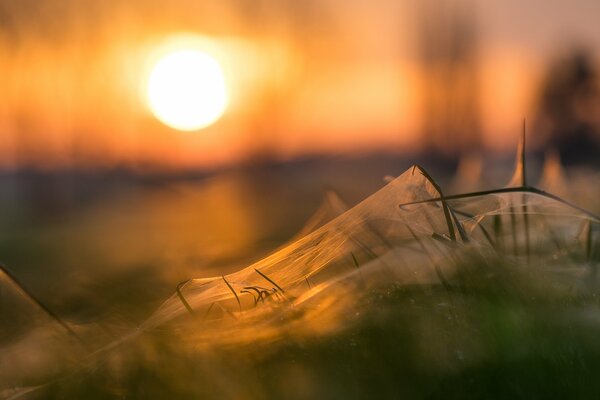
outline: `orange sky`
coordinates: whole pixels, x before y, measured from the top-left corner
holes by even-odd
[[[385,150],[410,151],[415,148],[423,121],[420,108],[423,82],[427,79],[417,59],[413,2],[384,0],[372,2],[332,0],[322,2],[266,1],[246,2],[242,0],[204,2],[178,0],[163,4],[134,1],[23,0],[19,2],[0,0],[0,74],[4,78],[0,114],[0,166],[9,167],[32,165],[43,167],[125,165],[185,168],[211,166],[236,162],[254,152],[267,151],[284,158],[308,153],[337,153]],[[593,17],[600,14],[600,5],[592,1],[532,1],[525,4],[513,0],[493,2],[469,2],[478,25],[478,74],[482,128],[486,145],[495,149],[513,145],[523,117],[533,116],[536,90],[546,62],[562,48],[574,43],[600,43],[600,31]],[[223,65],[231,99],[230,108],[215,125],[194,133],[176,131],[160,123],[150,113],[141,96],[143,77],[153,53],[170,36],[184,32],[205,36],[207,49]]]

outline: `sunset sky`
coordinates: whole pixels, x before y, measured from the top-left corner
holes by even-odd
[[[3,79],[0,107],[0,166],[6,168],[33,166],[44,168],[129,166],[134,167],[199,168],[231,164],[258,153],[268,153],[282,159],[307,154],[354,154],[381,150],[411,152],[417,149],[425,115],[421,108],[424,84],[429,79],[419,60],[419,12],[416,1],[283,0],[169,1],[0,0],[0,73]],[[600,2],[591,0],[565,1],[552,0],[516,1],[441,1],[437,6],[467,10],[476,28],[476,68],[481,126],[485,145],[495,150],[513,146],[523,117],[533,117],[537,92],[547,64],[572,46],[581,46],[600,56]],[[199,46],[222,65],[230,103],[222,117],[209,127],[193,132],[180,132],[161,123],[151,113],[144,94],[148,72],[157,54],[174,40],[193,36]]]

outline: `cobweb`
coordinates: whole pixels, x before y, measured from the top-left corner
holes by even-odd
[[[255,264],[227,276],[204,279],[192,279],[179,288],[179,294],[175,294],[169,299],[141,326],[142,330],[154,327],[186,313],[191,309],[196,310],[209,307],[215,303],[239,299],[239,309],[243,311],[254,306],[255,299],[261,295],[289,300],[295,298],[309,289],[348,271],[354,271],[366,262],[375,259],[392,250],[394,245],[410,243],[415,235],[430,235],[437,231],[444,231],[442,209],[438,204],[420,204],[409,209],[398,208],[399,204],[438,197],[439,193],[418,168],[412,168],[358,205],[308,234]]]
[[[385,285],[427,287],[451,287],[461,267],[476,258],[491,260],[507,260],[520,268],[558,270],[584,279],[597,263],[599,243],[599,218],[554,196],[526,187],[444,197],[440,189],[422,168],[414,166],[350,210],[339,197],[331,193],[298,235],[267,257],[232,274],[186,281],[146,320],[134,331],[85,357],[82,365],[92,364],[111,350],[145,332],[166,330],[195,346],[210,346],[217,343],[244,344],[273,340],[289,335],[332,334],[352,322],[356,305],[377,288]],[[11,390],[9,395],[18,397],[21,392]]]
[[[475,253],[482,257],[502,254],[529,265],[542,265],[569,268],[573,260],[591,258],[590,249],[594,247],[592,232],[599,221],[584,212],[543,194],[524,191],[489,193],[484,195],[445,200],[440,190],[423,169],[415,166],[390,182],[382,189],[346,212],[337,199],[327,201],[306,228],[306,234],[279,249],[271,255],[237,272],[225,276],[188,280],[139,327],[140,332],[154,329],[167,323],[191,317],[195,324],[194,340],[209,342],[217,340],[250,341],[291,331],[298,332],[318,326],[319,331],[340,326],[341,315],[371,287],[391,282],[403,285],[447,285],[461,261]],[[220,333],[215,336],[214,328]]]

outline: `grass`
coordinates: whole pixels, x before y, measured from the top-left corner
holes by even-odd
[[[526,272],[506,259],[472,259],[447,286],[408,286],[393,284],[368,292],[351,312],[354,321],[326,335],[289,334],[276,341],[250,343],[236,346],[218,346],[199,350],[183,338],[191,333],[153,333],[86,370],[49,388],[44,398],[165,398],[281,398],[285,399],[330,398],[535,398],[594,397],[600,393],[600,386],[596,378],[600,365],[600,350],[596,338],[600,331],[600,325],[588,318],[600,309],[595,290],[588,292],[570,291],[568,285],[542,269],[534,269]]]
[[[89,356],[68,355],[72,343],[43,323],[43,328],[54,333],[44,341],[63,354],[51,356],[54,370],[36,374],[16,374],[1,398],[20,393],[12,388],[42,386],[23,396],[29,398],[116,398],[323,399],[402,398],[597,398],[600,394],[600,347],[596,339],[600,333],[600,294],[597,278],[599,217],[554,195],[527,185],[523,136],[512,187],[444,196],[440,187],[422,167],[415,167],[363,202],[329,222],[312,221],[311,233],[242,270],[210,279],[184,281],[176,287],[175,293],[133,333],[117,332],[112,335],[126,339],[114,341],[95,339],[91,327],[71,327],[39,300],[37,306],[65,331],[105,347]],[[35,338],[16,344],[42,343]]]

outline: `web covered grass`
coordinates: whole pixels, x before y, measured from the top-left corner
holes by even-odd
[[[414,166],[379,191],[350,209],[331,196],[300,235],[261,261],[228,275],[187,281],[134,331],[88,355],[62,362],[58,372],[12,377],[12,387],[6,387],[6,397],[22,395],[18,388],[44,386],[26,395],[87,398],[126,397],[163,398],[167,396],[223,398],[363,398],[377,395],[390,396],[462,398],[470,394],[493,397],[597,393],[598,388],[593,377],[599,370],[600,349],[593,338],[600,330],[596,275],[600,247],[599,218],[557,197],[521,184],[517,187],[446,197],[423,169]],[[59,349],[69,348],[74,344],[58,337]]]

